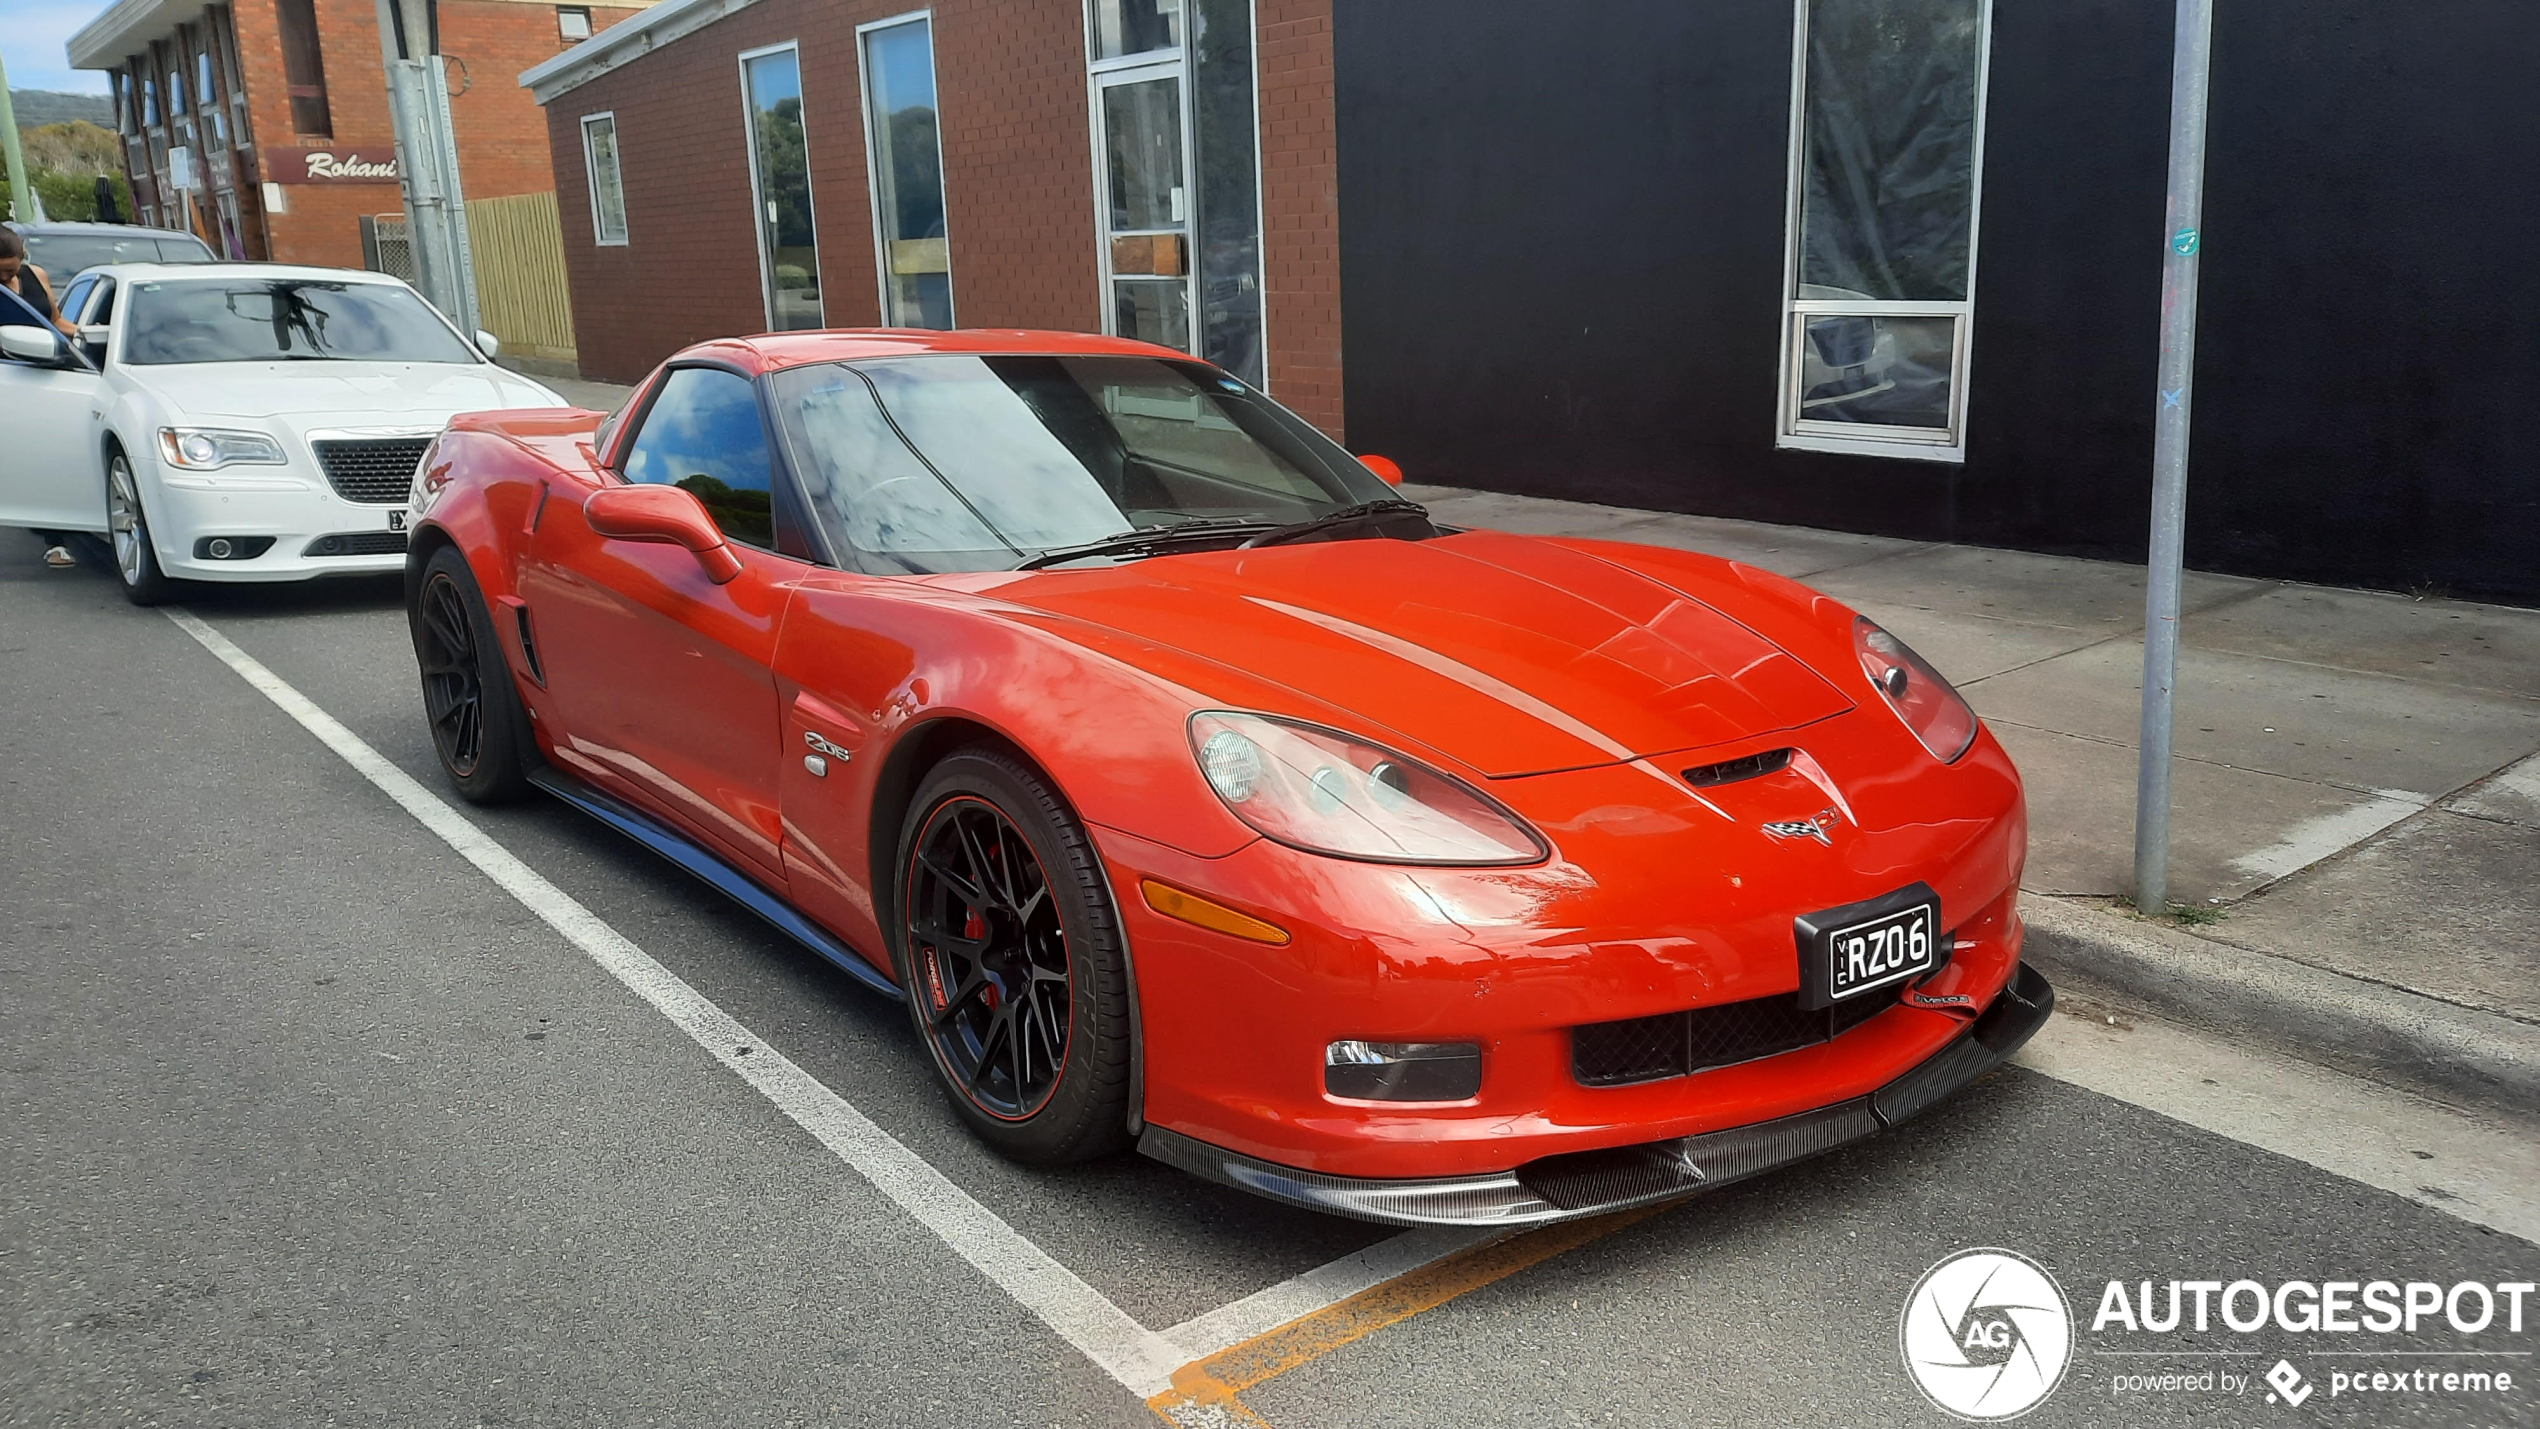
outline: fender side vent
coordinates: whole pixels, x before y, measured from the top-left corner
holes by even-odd
[[[1681,773],[1688,783],[1697,788],[1712,787],[1741,781],[1779,772],[1788,766],[1794,753],[1791,748],[1782,748],[1722,762],[1685,769]]]
[[[535,639],[529,610],[524,604],[513,607],[519,642],[529,674],[542,689],[547,685],[543,671],[543,666]]]

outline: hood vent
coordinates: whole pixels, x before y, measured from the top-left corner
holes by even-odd
[[[1781,748],[1722,762],[1685,769],[1681,775],[1695,788],[1706,788],[1738,782],[1778,772],[1790,765],[1794,752],[1791,748]]]

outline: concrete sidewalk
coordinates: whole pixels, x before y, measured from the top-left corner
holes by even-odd
[[[1414,485],[1404,489],[1450,523],[1699,549],[1786,574],[1844,600],[1904,638],[1956,682],[2018,762],[2027,781],[2033,827],[2027,879],[2035,956],[2102,995],[2289,1042],[2313,1057],[2446,1093],[2540,1109],[2540,613],[2191,572],[2186,580],[2177,725],[2172,898],[2194,906],[2190,927],[2135,918],[2116,905],[2130,883],[2145,580],[2141,567]]]
[[[2540,692],[2540,611],[2196,573],[2186,577],[2176,737],[2171,898],[2196,910],[2191,926],[2138,919],[2118,904],[2130,884],[2145,577],[2138,566],[1416,485],[1403,488],[1452,524],[1698,549],[1791,576],[1841,599],[1897,633],[1957,683],[2017,761],[2027,781],[2032,839],[2027,873],[2033,957],[2085,994],[2284,1042],[2307,1056],[2431,1091],[2540,1111]],[[603,383],[551,381],[569,400],[612,411],[632,389]]]

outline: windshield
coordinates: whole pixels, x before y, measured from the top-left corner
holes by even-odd
[[[86,268],[105,264],[156,262],[213,262],[213,256],[197,239],[176,233],[161,237],[142,234],[31,233],[23,235],[28,260],[42,267],[57,289]]]
[[[318,359],[472,364],[477,355],[410,289],[392,283],[286,279],[230,279],[197,281],[162,280],[131,284],[124,306],[125,361],[139,365]]]
[[[1204,364],[1138,357],[931,355],[789,369],[772,378],[778,425],[815,514],[835,544],[858,554],[867,570],[926,572],[1003,569],[1044,551],[1101,540],[1125,531],[1197,521],[1286,524],[1395,494],[1380,479],[1312,427],[1234,379]]]

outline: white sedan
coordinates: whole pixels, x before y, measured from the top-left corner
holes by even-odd
[[[125,590],[139,604],[167,599],[173,580],[274,581],[402,569],[409,488],[422,454],[452,415],[475,410],[567,406],[547,387],[491,363],[492,336],[471,342],[399,279],[368,272],[261,264],[128,264],[89,269],[61,293],[61,309],[82,331],[78,344],[34,323],[30,309],[0,300],[0,525],[109,535]]]

